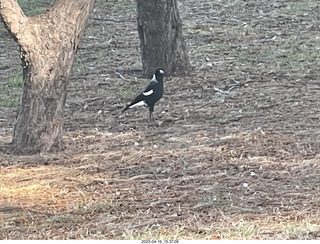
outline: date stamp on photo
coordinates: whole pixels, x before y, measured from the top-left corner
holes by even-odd
[[[141,240],[141,243],[144,244],[175,244],[179,243],[179,240]]]

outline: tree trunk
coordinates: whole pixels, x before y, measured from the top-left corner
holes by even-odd
[[[62,141],[62,130],[63,112],[66,99],[66,93],[71,69],[75,53],[87,21],[90,12],[93,7],[94,0],[56,0],[54,4],[46,13],[33,17],[26,17],[16,1],[14,0],[0,0],[0,10],[1,18],[12,37],[19,43],[23,68],[23,89],[21,102],[14,131],[13,140],[13,145],[14,153],[19,154],[32,154],[40,152],[51,152],[61,150],[63,146]]]
[[[191,68],[186,50],[186,46],[182,36],[182,23],[178,13],[177,2],[176,0],[136,0],[138,13],[138,29],[141,49],[143,70],[146,75],[148,75],[153,72],[156,67],[162,67],[168,75],[174,74],[187,75]]]

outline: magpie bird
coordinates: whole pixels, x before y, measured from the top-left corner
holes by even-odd
[[[153,77],[148,85],[144,90],[144,91],[137,96],[130,104],[126,105],[122,112],[124,112],[131,108],[139,106],[144,106],[149,108],[149,120],[151,121],[153,118],[152,114],[154,110],[155,103],[160,100],[163,94],[164,89],[163,80],[164,71],[160,68],[157,68],[154,73]]]

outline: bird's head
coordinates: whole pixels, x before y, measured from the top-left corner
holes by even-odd
[[[164,72],[162,68],[157,68],[154,73],[156,76],[160,76],[164,74]]]

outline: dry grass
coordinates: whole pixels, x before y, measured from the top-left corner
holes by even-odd
[[[220,138],[221,145],[211,142],[210,136],[188,135],[184,138],[169,137],[181,148],[166,148],[160,144],[146,143],[147,134],[139,133],[144,145],[137,145],[133,133],[107,133],[88,131],[67,133],[65,139],[70,150],[56,155],[21,157],[5,156],[0,174],[1,222],[3,238],[15,239],[21,235],[33,239],[61,239],[86,238],[103,239],[107,238],[142,239],[302,239],[316,238],[320,229],[318,221],[319,211],[317,184],[316,177],[319,173],[319,160],[308,160],[292,162],[281,161],[265,157],[238,157],[244,148],[235,145],[240,142],[261,141],[257,134],[240,133]],[[189,145],[183,145],[181,141],[192,141]],[[103,150],[113,145],[107,152]],[[271,140],[264,134],[266,141]],[[60,228],[68,230],[62,232]]]

